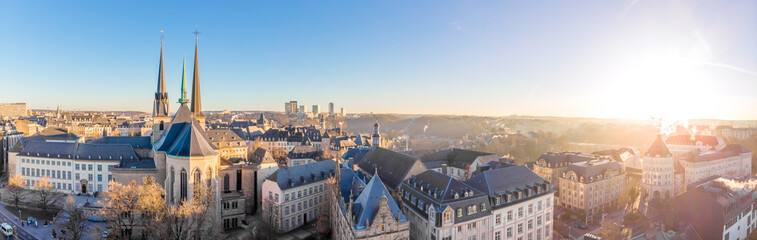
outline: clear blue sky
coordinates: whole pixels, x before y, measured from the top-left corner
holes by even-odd
[[[150,110],[155,90],[161,30],[165,31],[165,67],[172,112],[176,110],[182,57],[192,62],[195,24],[200,30],[200,68],[204,110],[283,110],[284,101],[295,100],[308,106],[319,103],[324,110],[330,101],[350,112],[382,112],[496,115],[541,115],[644,118],[669,114],[673,116],[742,119],[757,119],[757,10],[757,1],[625,1],[242,1],[184,2],[145,1],[2,1],[0,9],[0,102],[27,102],[31,108],[102,110]]]

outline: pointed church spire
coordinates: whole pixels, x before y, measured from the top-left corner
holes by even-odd
[[[161,46],[159,65],[158,80],[157,89],[155,95],[153,114],[153,116],[168,116],[169,112],[168,107],[168,99],[166,90],[165,85],[164,68],[163,45],[163,41],[161,41]],[[161,35],[161,40],[163,39],[162,33]],[[163,32],[161,29],[161,33]]]
[[[200,86],[199,72],[198,49],[198,39],[196,35],[195,41],[196,39],[195,49],[194,70],[192,88],[191,110],[195,115],[199,116],[203,116],[201,107]],[[200,34],[196,29],[195,35]]]
[[[179,103],[184,104],[189,102],[189,100],[187,97],[187,92],[186,87],[187,89],[186,80],[186,76],[185,78],[186,73],[185,68],[185,58],[184,56],[182,64],[181,91],[181,96],[179,100]]]

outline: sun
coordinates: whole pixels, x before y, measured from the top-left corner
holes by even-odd
[[[704,116],[706,110],[711,104],[706,100],[712,97],[712,93],[708,90],[708,79],[697,60],[683,57],[673,54],[643,54],[641,55],[632,55],[625,57],[612,75],[612,79],[608,79],[605,85],[606,89],[602,95],[602,105],[607,117],[639,119],[647,119],[651,117],[661,118],[672,121],[684,121],[688,119]]]

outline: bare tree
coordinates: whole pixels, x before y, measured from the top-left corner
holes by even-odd
[[[81,239],[85,233],[86,223],[86,218],[82,210],[77,210],[76,205],[75,199],[69,195],[65,202],[63,206],[63,211],[67,216],[66,221],[60,224],[57,228],[64,230],[58,237],[65,239]]]
[[[29,193],[25,179],[19,174],[17,174],[13,177],[9,178],[9,183],[5,187],[6,193],[8,197],[12,200],[16,209],[18,209],[20,201],[26,197]]]
[[[40,179],[33,184],[34,190],[34,194],[37,198],[38,207],[42,209],[45,214],[47,214],[49,209],[57,204],[62,198],[63,194],[54,189],[54,187],[49,181],[49,176],[43,175]]]
[[[134,227],[137,223],[137,219],[135,215],[137,212],[137,203],[139,194],[139,190],[136,181],[132,180],[129,184],[125,185],[120,184],[114,181],[110,182],[108,187],[108,191],[103,194],[103,199],[100,204],[103,206],[100,211],[110,226],[113,231],[119,233],[118,237],[126,239],[131,239],[132,234]]]
[[[597,235],[603,239],[627,239],[628,237],[626,233],[620,225],[614,222],[608,218],[605,218],[602,222],[601,227],[597,231]]]
[[[213,188],[203,184],[196,184],[193,190],[193,197],[189,200],[185,200],[178,204],[168,206],[162,219],[161,224],[167,228],[164,234],[163,238],[180,240],[189,239],[200,239],[207,238],[215,234],[217,230],[212,224],[205,224],[212,221],[212,208],[214,200]]]

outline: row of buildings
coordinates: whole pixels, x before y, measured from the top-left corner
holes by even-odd
[[[312,109],[309,113],[316,115],[323,114],[327,114],[330,116],[334,116],[338,115],[341,116],[345,116],[345,109],[341,107],[339,113],[335,112],[335,106],[333,102],[330,102],[328,106],[328,112],[321,112],[320,105],[312,105]],[[284,108],[284,112],[288,114],[297,114],[295,113],[303,114],[307,113],[306,106],[304,105],[298,105],[298,101],[290,101],[283,104],[285,104]]]
[[[552,239],[553,192],[548,182],[525,167],[502,163],[499,157],[492,154],[459,149],[450,149],[419,156],[415,156],[374,146],[354,148],[343,155],[339,161],[322,161],[300,166],[277,170],[263,185],[263,219],[270,222],[279,232],[286,232],[315,220],[314,215],[323,214],[326,208],[329,213],[334,239]]]

